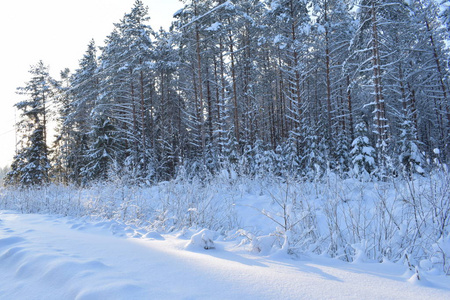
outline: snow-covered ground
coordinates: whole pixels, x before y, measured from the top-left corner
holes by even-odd
[[[420,272],[421,280],[417,280],[413,273],[401,264],[386,263],[348,263],[335,259],[309,255],[294,259],[283,254],[272,254],[268,256],[252,253],[237,245],[239,240],[221,241],[221,238],[204,231],[197,235],[189,230],[179,234],[164,235],[128,227],[117,221],[90,221],[86,219],[30,214],[21,214],[11,211],[0,211],[0,299],[246,299],[450,299],[450,276]],[[197,243],[209,238],[214,239],[214,249],[205,250]]]

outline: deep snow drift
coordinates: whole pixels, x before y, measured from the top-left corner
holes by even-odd
[[[420,272],[421,281],[407,267],[400,264],[359,262],[347,263],[339,260],[310,255],[293,258],[283,253],[273,253],[267,256],[252,253],[237,245],[239,239],[226,241],[206,230],[186,230],[175,235],[161,235],[155,232],[129,227],[118,221],[91,222],[86,219],[29,214],[22,215],[11,211],[0,211],[0,299],[450,299],[450,276]],[[204,249],[205,238],[210,244],[209,250]]]

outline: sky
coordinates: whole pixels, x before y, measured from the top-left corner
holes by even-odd
[[[29,79],[29,68],[40,60],[50,67],[50,74],[59,80],[59,72],[67,67],[72,71],[77,68],[90,40],[94,39],[98,45],[102,45],[105,38],[113,29],[113,24],[119,21],[125,13],[130,11],[135,0],[15,0],[13,1],[0,1],[0,35],[2,39],[0,50],[0,168],[11,164],[15,151],[16,139],[14,125],[20,114],[16,112],[13,105],[24,98],[16,94],[16,88],[23,86]],[[178,0],[143,0],[144,4],[148,6],[151,19],[150,25],[155,31],[161,27],[168,29],[172,20],[172,16],[183,4]]]

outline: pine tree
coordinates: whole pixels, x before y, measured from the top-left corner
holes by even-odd
[[[93,123],[92,112],[97,102],[99,95],[99,80],[98,71],[97,50],[94,40],[91,40],[85,53],[79,63],[79,67],[70,78],[70,87],[67,93],[70,103],[66,106],[64,102],[62,108],[66,110],[62,112],[63,131],[61,133],[61,139],[63,139],[63,145],[68,149],[61,152],[68,155],[64,158],[67,162],[67,175],[71,182],[79,184],[82,182],[82,170],[88,162],[87,151],[89,147],[89,138],[88,134]]]
[[[88,134],[88,147],[90,154],[85,156],[88,160],[86,165],[94,165],[89,161],[92,153],[96,148],[92,146],[103,136],[96,136],[96,133],[103,134],[101,129],[104,124],[108,124],[108,129],[115,130],[114,134],[116,147],[109,151],[118,151],[110,156],[121,164],[126,161],[128,151],[132,145],[128,134],[133,125],[130,113],[132,111],[130,103],[129,78],[130,73],[127,62],[127,58],[122,56],[124,50],[123,40],[116,25],[114,29],[106,39],[105,46],[100,48],[99,64],[97,69],[98,87],[98,96],[93,107],[91,112],[92,120],[89,130],[83,133]],[[106,169],[110,168],[113,162],[109,160]],[[85,166],[82,174],[87,174]],[[90,180],[83,178],[83,182]],[[90,175],[88,176],[99,177],[96,175]]]
[[[58,135],[51,159],[56,167],[51,176],[61,182],[88,183],[93,180],[107,180],[110,170],[129,175],[133,183],[152,182],[169,179],[177,174],[177,168],[183,165],[192,173],[196,171],[215,172],[222,167],[228,167],[253,176],[267,172],[283,176],[286,172],[317,177],[328,167],[343,175],[352,168],[358,176],[369,177],[381,172],[380,178],[395,171],[388,168],[400,166],[408,174],[422,171],[423,155],[439,147],[444,160],[450,157],[449,136],[450,129],[448,49],[444,44],[448,37],[448,5],[444,2],[440,11],[436,1],[370,0],[243,0],[237,1],[215,0],[184,0],[185,7],[175,14],[176,20],[168,33],[161,29],[157,34],[148,26],[148,11],[141,0],[136,0],[131,10],[115,25],[97,59],[95,43],[91,42],[78,70],[70,77],[67,71],[57,86],[55,98],[59,117]],[[21,122],[21,129],[27,138],[21,140],[20,149],[28,149],[31,144],[46,139],[45,113],[39,127],[29,120]],[[38,159],[34,153],[22,151],[17,155],[10,177],[19,182],[30,165],[28,159]],[[355,115],[365,122],[354,126]]]
[[[450,4],[448,0],[441,0],[440,4],[441,6],[441,13],[440,15],[442,19],[442,22],[447,28],[449,40],[450,38]]]
[[[181,162],[185,152],[186,127],[185,120],[183,116],[184,105],[183,101],[178,92],[178,84],[176,71],[181,65],[176,49],[174,49],[175,42],[170,32],[165,32],[162,28],[155,37],[155,44],[153,52],[154,63],[153,67],[155,74],[155,85],[159,87],[150,98],[158,97],[157,106],[152,102],[152,106],[156,107],[156,111],[152,114],[153,108],[150,109],[151,115],[149,126],[154,132],[153,138],[149,144],[153,153],[153,158],[152,162],[154,171],[154,180],[166,180],[172,178],[175,174],[176,168]]]
[[[434,107],[434,122],[428,125],[437,131],[428,143],[434,145],[429,148],[430,153],[432,148],[441,148],[444,160],[448,159],[450,152],[450,89],[448,80],[450,72],[448,67],[448,63],[450,56],[450,51],[445,45],[448,40],[448,35],[438,18],[438,7],[434,1],[415,1],[413,7],[416,17],[416,21],[422,28],[420,45],[424,59],[422,68],[424,72],[422,79],[427,81],[421,83],[423,87],[425,82],[426,84],[424,91],[427,96],[428,103],[431,98],[434,104],[427,107]]]
[[[127,13],[117,26],[122,39],[123,49],[121,49],[120,58],[125,61],[119,62],[122,70],[129,73],[127,80],[128,90],[128,94],[122,107],[125,120],[118,121],[129,125],[123,126],[124,130],[123,134],[127,142],[129,149],[127,160],[130,164],[130,166],[138,177],[143,178],[147,177],[150,158],[150,151],[145,151],[149,148],[149,141],[154,139],[155,131],[155,126],[147,120],[153,120],[153,113],[155,103],[149,103],[150,94],[154,88],[149,83],[153,77],[151,73],[153,68],[152,56],[153,46],[153,41],[150,39],[155,35],[152,29],[148,24],[150,18],[148,15],[148,9],[141,0],[136,0],[130,13]]]
[[[70,87],[70,70],[67,68],[60,72],[61,79],[57,83],[55,87],[54,103],[56,114],[56,125],[55,130],[56,134],[55,139],[50,150],[51,174],[50,176],[52,180],[59,183],[68,184],[70,180],[69,175],[71,172],[69,168],[68,157],[69,159],[70,153],[75,149],[70,149],[69,144],[71,135],[69,126],[66,123],[70,110],[71,99],[69,91]]]
[[[303,128],[305,119],[304,116],[307,104],[307,100],[303,99],[303,84],[304,80],[303,75],[307,72],[305,63],[302,60],[302,56],[308,52],[308,44],[304,42],[310,31],[309,15],[307,9],[307,2],[300,0],[279,0],[271,2],[271,9],[268,16],[267,22],[272,22],[273,30],[273,44],[277,47],[276,52],[278,52],[280,62],[279,67],[282,78],[279,97],[284,100],[284,109],[286,121],[286,133],[293,131],[298,137],[304,136]]]
[[[205,121],[204,108],[205,104],[204,75],[203,65],[204,55],[204,44],[202,40],[202,36],[205,31],[205,23],[207,19],[201,16],[208,12],[211,7],[211,1],[205,1],[193,0],[188,2],[183,9],[176,14],[177,20],[177,28],[180,33],[177,37],[178,46],[180,50],[179,55],[183,62],[180,66],[180,88],[186,103],[184,115],[188,123],[190,134],[186,137],[189,139],[186,151],[189,156],[204,159],[206,152],[206,142]]]
[[[326,145],[329,150],[330,157],[328,157],[332,169],[348,170],[348,153],[353,131],[353,116],[351,98],[347,92],[349,84],[347,80],[351,71],[349,58],[351,54],[349,50],[350,42],[354,33],[354,19],[351,15],[346,1],[315,0],[311,2],[313,13],[317,18],[310,35],[310,46],[316,50],[311,52],[312,57],[310,61],[312,67],[317,66],[318,70],[317,87],[321,105],[316,108],[324,127],[323,133]]]

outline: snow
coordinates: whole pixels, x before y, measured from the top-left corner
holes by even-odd
[[[350,264],[336,259],[310,255],[296,258],[288,255],[265,255],[248,252],[238,245],[239,239],[225,241],[213,231],[187,229],[182,232],[164,234],[128,226],[118,221],[97,221],[86,218],[73,218],[48,215],[22,214],[12,211],[0,211],[0,299],[332,299],[450,299],[450,278],[421,271],[419,280],[414,271],[408,271],[405,266],[388,262],[374,263],[365,257]],[[214,249],[202,247],[187,247],[192,244],[201,245],[206,241],[215,245]],[[240,212],[254,218],[254,210],[247,207]],[[270,238],[260,238],[261,245],[270,244]],[[448,238],[442,240],[442,246],[448,246]],[[358,249],[363,249],[364,245],[353,245]]]
[[[221,9],[219,8],[224,8],[228,10],[232,10],[234,9],[234,5],[229,1],[227,1],[223,3],[218,5],[204,14],[200,16],[195,17],[194,19],[181,27],[180,30],[185,28],[205,17],[209,15],[217,10]]]
[[[201,231],[192,235],[190,242],[186,245],[186,249],[204,249],[206,250],[215,249],[215,245],[213,241],[213,239],[214,233],[211,231],[207,229],[202,229]]]
[[[275,37],[273,43],[273,44],[277,44],[281,42],[283,40],[283,36],[280,34],[276,36]]]
[[[283,43],[284,38],[283,35],[280,34],[276,36],[275,37],[273,41],[274,46],[275,45],[279,45],[280,50],[281,49],[285,49],[287,46],[287,45],[284,41]]]
[[[280,7],[281,5],[278,0],[273,0],[271,3],[271,10],[274,11]]]
[[[218,22],[213,23],[212,25],[205,29],[205,30],[210,31],[215,31],[219,30],[222,25],[222,23]]]
[[[176,18],[182,14],[184,10],[184,8],[182,8],[180,9],[173,14],[173,18]]]
[[[319,24],[317,26],[317,32],[321,34],[324,34],[326,31],[325,27],[323,25]]]
[[[311,31],[311,25],[306,23],[304,24],[303,25],[299,27],[299,30],[305,34],[305,35],[309,35]]]

